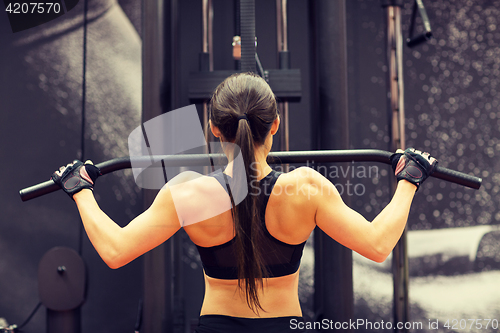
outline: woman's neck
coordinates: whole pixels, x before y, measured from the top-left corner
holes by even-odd
[[[250,166],[251,170],[255,171],[256,176],[258,180],[264,178],[272,169],[267,162],[267,157],[269,150],[264,146],[255,147],[255,156],[254,154],[255,159],[254,163]],[[225,152],[228,157],[229,161],[227,168],[225,169],[225,173],[230,176],[232,176],[234,167],[238,167],[244,168],[244,165],[239,164],[242,162],[244,163],[246,162],[240,161],[237,157],[235,161],[232,155],[232,152]]]
[[[268,165],[267,160],[267,156],[269,152],[266,148],[265,146],[255,147],[255,164],[252,168],[256,171],[257,179],[261,179],[271,172],[272,168]]]

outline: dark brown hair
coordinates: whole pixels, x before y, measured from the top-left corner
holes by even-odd
[[[232,194],[231,199],[235,233],[235,242],[238,265],[238,285],[245,290],[247,303],[252,310],[257,313],[259,309],[263,310],[258,297],[258,286],[262,287],[262,278],[266,276],[259,240],[263,233],[258,206],[258,188],[249,184],[257,179],[256,171],[252,166],[255,161],[254,146],[262,145],[270,131],[273,121],[278,117],[275,95],[265,80],[253,73],[238,73],[227,78],[216,88],[210,103],[210,120],[220,131],[224,140],[234,143],[240,150],[245,163],[245,168],[234,168],[233,173],[234,184],[246,184],[249,193],[242,202],[235,207]]]

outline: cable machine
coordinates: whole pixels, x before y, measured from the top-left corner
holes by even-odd
[[[387,78],[387,97],[389,133],[390,142],[389,150],[406,149],[405,136],[405,120],[404,97],[403,67],[402,11],[404,4],[404,0],[381,0],[381,5],[384,11],[386,26],[386,44]],[[409,322],[409,275],[407,245],[407,227],[393,251],[392,261],[393,283],[393,323]],[[414,0],[413,11],[410,26],[409,36],[406,42],[409,47],[414,47],[430,39],[432,35],[430,24],[422,0]],[[413,36],[414,31],[417,8],[423,21],[425,32],[417,36]],[[397,182],[392,178],[391,183],[391,195],[395,192]],[[408,332],[408,329],[402,328],[398,329],[394,324],[394,332]]]

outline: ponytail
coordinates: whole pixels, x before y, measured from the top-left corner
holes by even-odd
[[[235,138],[235,145],[239,147],[244,161],[245,168],[233,168],[233,177],[236,185],[241,184],[248,187],[248,194],[241,203],[236,207],[232,201],[232,212],[234,221],[235,235],[236,233],[235,242],[238,266],[238,286],[246,291],[246,300],[248,305],[254,312],[258,312],[259,309],[263,310],[258,297],[258,287],[262,288],[262,279],[266,274],[260,247],[260,240],[262,236],[262,225],[258,208],[258,202],[259,196],[258,189],[254,186],[247,186],[257,180],[256,170],[252,167],[255,163],[254,148],[254,142],[249,122],[243,118],[238,120],[238,127]]]
[[[233,168],[234,193],[230,193],[232,207],[231,211],[234,222],[236,252],[239,288],[245,290],[247,304],[254,313],[258,314],[259,309],[264,311],[260,303],[258,295],[259,288],[263,288],[263,278],[267,277],[267,273],[263,258],[261,246],[261,240],[263,236],[263,230],[259,207],[259,187],[251,186],[258,178],[257,171],[254,167],[255,159],[255,146],[263,145],[269,133],[272,123],[277,117],[276,100],[274,94],[265,80],[252,73],[239,73],[229,77],[216,88],[210,103],[210,121],[220,130],[224,141],[234,142],[235,147],[239,148],[244,162],[244,168]],[[242,190],[248,193],[236,207],[233,197],[238,197]],[[237,154],[236,150],[233,155]]]

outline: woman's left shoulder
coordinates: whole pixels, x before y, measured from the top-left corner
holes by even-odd
[[[191,171],[186,171],[176,176],[166,184],[170,191],[176,209],[183,226],[203,221],[229,210],[231,206],[229,197],[227,193],[224,189],[214,177],[203,175],[199,173]]]

